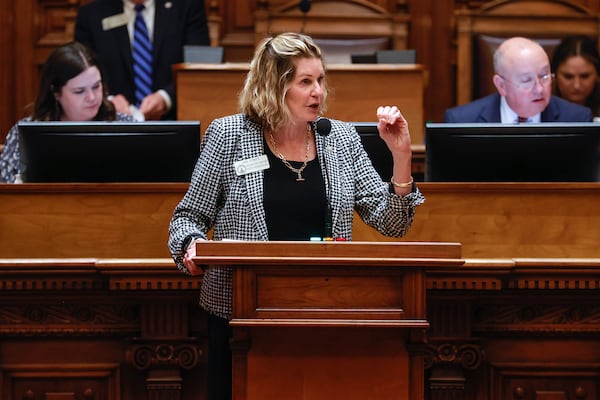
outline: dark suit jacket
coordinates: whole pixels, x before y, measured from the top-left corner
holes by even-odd
[[[204,0],[155,0],[155,15],[153,39],[153,90],[165,89],[173,101],[173,109],[163,118],[168,119],[176,119],[176,104],[175,87],[172,71],[172,64],[183,62],[183,46],[187,44],[202,45],[210,45],[204,4]],[[102,25],[103,19],[123,12],[123,0],[96,0],[79,8],[76,19],[74,39],[90,47],[98,58],[105,82],[111,94],[123,94],[131,103],[135,103],[132,60],[130,40],[126,25],[104,31]]]
[[[469,103],[446,110],[444,117],[444,122],[453,123],[479,123],[490,122],[501,123],[500,108],[500,103],[501,97],[497,92]],[[591,122],[593,117],[590,109],[564,100],[553,95],[546,109],[541,114],[541,122]]]

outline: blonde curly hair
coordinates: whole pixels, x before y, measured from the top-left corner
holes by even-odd
[[[250,69],[239,97],[239,110],[250,117],[254,121],[261,124],[266,130],[275,130],[292,121],[291,113],[287,106],[285,101],[290,82],[293,80],[296,70],[295,60],[299,58],[319,58],[323,64],[322,52],[311,37],[303,34],[288,32],[264,39],[258,46],[250,65]],[[328,90],[326,80],[322,79],[323,95],[320,111],[322,115],[326,110],[326,102]]]

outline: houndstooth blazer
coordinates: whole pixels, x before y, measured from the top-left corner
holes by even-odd
[[[209,230],[213,227],[213,240],[229,239],[255,241],[268,241],[268,234],[263,203],[263,171],[237,176],[233,166],[234,162],[264,155],[263,135],[261,126],[251,121],[245,115],[237,114],[214,120],[204,134],[201,145],[201,153],[194,170],[189,188],[175,209],[169,228],[169,249],[178,268],[187,273],[182,261],[190,236],[207,238]],[[412,192],[405,196],[398,196],[390,191],[389,184],[382,181],[363,148],[358,134],[352,125],[341,121],[331,120],[332,128],[330,134],[325,136],[316,135],[317,152],[332,213],[332,232],[334,238],[352,239],[352,223],[355,210],[366,223],[385,235],[393,237],[401,237],[406,233],[412,223],[416,207],[423,202],[424,198],[416,186]],[[230,267],[209,267],[205,270],[200,295],[200,305],[210,313],[225,318],[231,318],[232,290],[232,272]]]

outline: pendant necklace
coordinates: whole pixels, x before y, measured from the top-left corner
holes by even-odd
[[[302,176],[302,171],[306,168],[308,161],[310,145],[310,139],[311,131],[310,126],[311,125],[307,124],[307,129],[306,152],[304,162],[300,168],[296,168],[291,165],[284,157],[278,148],[275,140],[271,132],[269,132],[269,137],[274,150],[277,156],[288,169],[297,174],[296,181],[300,182],[305,180]]]

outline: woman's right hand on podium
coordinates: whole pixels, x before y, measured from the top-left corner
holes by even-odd
[[[206,240],[199,238],[192,241],[188,247],[184,255],[183,259],[183,263],[186,268],[191,275],[198,275],[203,273],[203,267],[196,264],[193,259],[196,255],[196,243],[201,240]]]

